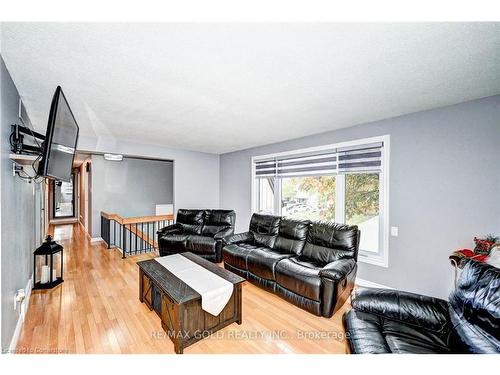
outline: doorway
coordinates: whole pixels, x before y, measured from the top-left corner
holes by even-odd
[[[90,236],[92,221],[92,154],[81,152],[77,152],[73,163],[75,178],[74,182],[75,188],[75,202],[76,212],[75,216],[76,220],[84,231]]]
[[[52,191],[53,193],[53,198],[52,196],[54,219],[75,218],[75,176],[73,173],[70,181],[60,181],[56,180],[52,181],[53,187]]]
[[[81,214],[80,221],[84,227],[88,234],[91,232],[92,208],[92,164],[90,160],[87,160],[82,168],[83,172],[81,172],[82,178],[81,194],[80,199],[82,209],[81,210]]]

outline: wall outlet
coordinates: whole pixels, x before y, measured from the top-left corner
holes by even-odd
[[[22,304],[26,296],[25,293],[24,289],[19,289],[16,293],[14,297],[14,310],[17,310],[17,305],[18,303]]]
[[[394,237],[398,237],[398,230],[399,228],[395,226],[392,226],[391,229],[391,236]]]

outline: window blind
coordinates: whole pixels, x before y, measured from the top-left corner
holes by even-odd
[[[284,158],[277,159],[277,177],[293,177],[311,175],[328,175],[335,174],[337,170],[337,154],[330,152],[328,153],[306,155]]]
[[[276,159],[271,159],[273,160],[268,160],[258,161],[255,163],[256,177],[259,178],[264,178],[275,177],[276,173]]]
[[[374,144],[370,144],[347,148],[341,148],[337,150],[339,162],[338,163],[338,173],[369,172],[380,172],[382,165],[382,153],[383,143],[376,143]]]
[[[350,173],[377,172],[381,171],[382,165],[382,155],[383,143],[374,143],[364,145],[334,149],[320,152],[290,156],[270,158],[263,160],[255,161],[256,177],[259,178],[279,177],[277,178],[322,175],[329,175]]]

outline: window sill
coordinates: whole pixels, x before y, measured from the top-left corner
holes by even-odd
[[[376,256],[368,256],[360,254],[358,254],[358,261],[361,262],[374,265],[385,268],[388,268],[388,260],[389,259]]]

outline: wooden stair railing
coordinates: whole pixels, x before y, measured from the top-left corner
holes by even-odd
[[[121,249],[123,259],[127,255],[133,255],[158,249],[158,244],[155,240],[156,235],[156,231],[168,225],[173,224],[174,219],[173,215],[155,215],[125,218],[115,213],[101,212],[101,236],[109,248],[114,247]]]

